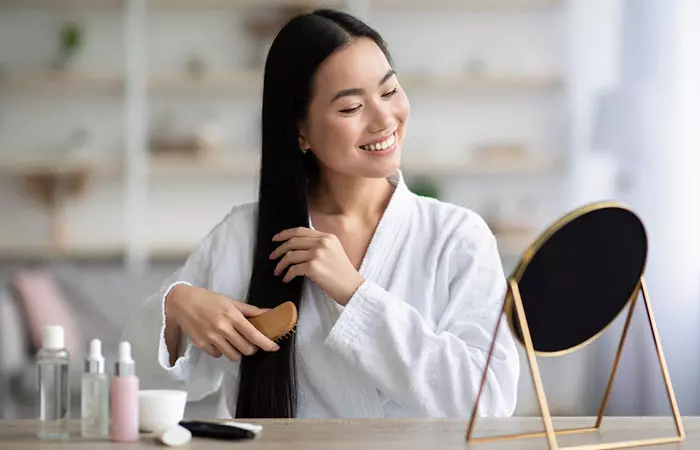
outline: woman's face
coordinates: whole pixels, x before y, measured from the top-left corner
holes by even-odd
[[[347,47],[334,53],[319,67],[314,80],[314,86],[306,120],[300,126],[300,145],[311,150],[321,165],[322,172],[329,171],[352,177],[380,178],[388,176],[399,167],[401,147],[410,110],[409,102],[385,56],[378,46],[370,38],[360,38]]]

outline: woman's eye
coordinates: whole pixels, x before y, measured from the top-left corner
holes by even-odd
[[[340,110],[341,113],[348,114],[354,113],[360,109],[361,105],[358,105],[358,106],[351,108]]]
[[[388,98],[392,96],[398,92],[398,87],[397,87],[393,89],[393,90],[382,95],[383,96],[381,97]]]

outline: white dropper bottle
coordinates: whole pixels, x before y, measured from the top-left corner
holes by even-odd
[[[85,361],[85,370],[82,377],[81,392],[81,436],[92,438],[104,438],[109,436],[109,381],[105,371],[105,363],[102,355],[101,340],[93,339],[90,343],[90,352],[88,357]]]

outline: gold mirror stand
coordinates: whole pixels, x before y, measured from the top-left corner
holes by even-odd
[[[533,345],[517,281],[513,278],[509,278],[508,287],[497,322],[476,400],[473,408],[465,439],[470,443],[488,442],[546,436],[550,450],[562,449],[571,450],[598,450],[657,445],[684,441],[685,433],[676,401],[654,318],[645,281],[641,276],[636,294],[631,300],[628,313],[607,385],[595,424],[588,428],[554,430],[548,404],[546,399]],[[599,444],[560,447],[557,441],[556,435],[576,434],[599,431],[604,415],[604,411],[610,395],[638,295],[640,288],[643,297],[649,324],[661,369],[677,432],[675,436],[620,442],[598,443]],[[514,302],[524,341],[529,365],[541,413],[545,431],[497,436],[472,437],[477,415],[479,401],[484,388],[489,367],[502,317],[506,311],[511,297]]]

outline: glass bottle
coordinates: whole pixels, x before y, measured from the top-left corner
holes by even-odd
[[[93,339],[90,344],[90,352],[85,361],[85,370],[82,376],[81,389],[81,433],[83,437],[94,438],[105,438],[109,436],[109,381],[105,371],[105,363],[102,354],[101,343],[100,339]]]
[[[37,435],[39,439],[67,439],[69,434],[70,389],[69,376],[69,365],[70,357],[69,353],[65,348],[64,328],[58,325],[51,325],[44,328],[42,347],[37,355],[39,375],[38,379],[39,397],[39,417]]]

